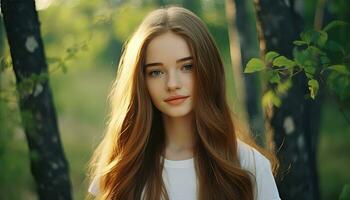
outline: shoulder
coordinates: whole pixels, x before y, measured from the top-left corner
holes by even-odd
[[[99,185],[100,179],[97,175],[96,177],[94,177],[90,184],[88,188],[88,192],[92,194],[93,196],[97,196],[99,192]]]
[[[269,160],[263,155],[259,151],[245,143],[237,139],[237,147],[238,155],[241,166],[241,168],[251,173],[253,182],[255,199],[258,200],[280,200],[277,187],[271,170],[271,165]]]
[[[266,170],[271,170],[271,165],[269,160],[257,150],[254,148],[245,143],[240,140],[237,140],[237,145],[238,157],[242,168],[254,174],[255,176],[257,171]]]

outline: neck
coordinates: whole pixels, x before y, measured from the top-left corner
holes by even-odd
[[[193,157],[193,149],[195,142],[195,136],[194,131],[193,120],[192,115],[176,118],[170,117],[163,114],[163,118],[165,133],[165,158],[172,160],[176,160],[187,159]]]

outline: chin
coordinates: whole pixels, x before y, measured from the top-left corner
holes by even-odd
[[[191,110],[192,109],[181,109],[177,108],[176,110],[167,110],[162,111],[163,114],[169,117],[176,118],[183,117],[187,116],[192,113]]]

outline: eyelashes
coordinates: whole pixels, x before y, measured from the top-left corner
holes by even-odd
[[[153,77],[157,77],[161,75],[161,73],[164,73],[159,70],[153,70],[147,73],[149,75],[147,76]]]
[[[184,70],[187,71],[192,71],[193,65],[191,64],[185,64],[183,67]]]
[[[164,72],[158,69],[153,69],[155,70],[149,70],[151,71],[147,72],[147,76],[148,76],[153,78],[158,77],[164,74]],[[186,64],[182,66],[181,69],[184,72],[191,72],[193,68],[193,64]]]

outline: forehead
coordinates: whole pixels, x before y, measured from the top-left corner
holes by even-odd
[[[182,58],[192,56],[191,53],[190,49],[185,39],[179,35],[169,31],[161,35],[157,36],[151,40],[146,49],[146,64],[148,63],[159,62],[165,63],[175,61]]]

